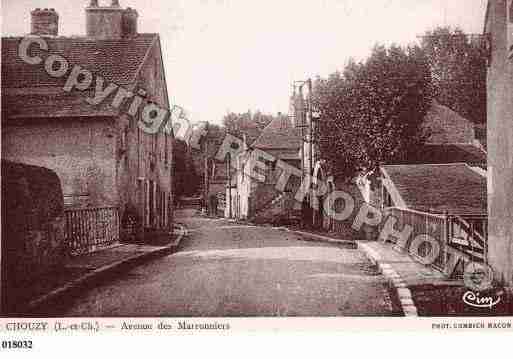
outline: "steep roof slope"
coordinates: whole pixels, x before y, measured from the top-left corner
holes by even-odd
[[[274,119],[265,127],[259,137],[252,143],[252,147],[264,150],[299,150],[302,142],[300,132],[300,130],[294,127],[292,123],[288,117],[280,117]]]
[[[435,100],[432,104],[425,117],[422,126],[425,131],[429,134],[429,137],[425,143],[436,144],[461,143],[472,144],[475,136],[473,123],[449,108],[439,103]]]
[[[1,70],[2,90],[2,113],[10,117],[30,117],[89,116],[112,115],[114,111],[106,106],[91,106],[84,102],[84,98],[90,96],[90,92],[73,91],[69,93],[62,90],[68,75],[58,78],[50,76],[44,69],[44,64],[32,65],[23,61],[18,54],[18,47],[23,38],[18,36],[10,38],[2,38],[2,66]],[[43,59],[50,54],[61,55],[68,61],[70,69],[76,65],[80,66],[90,71],[96,76],[102,76],[105,80],[104,86],[111,82],[121,86],[128,86],[136,80],[137,74],[153,44],[159,37],[155,34],[139,34],[138,36],[114,40],[99,40],[86,37],[68,37],[44,38],[48,45],[48,51],[42,51],[36,46],[30,47],[32,56],[40,55]]]
[[[482,166],[486,165],[487,159],[486,153],[481,149],[473,145],[467,144],[441,144],[437,145],[433,144],[427,144],[421,146],[407,156],[405,159],[396,161],[394,164],[437,164],[464,163]]]
[[[447,211],[452,214],[485,214],[487,210],[487,191],[486,178],[473,170],[465,164],[430,165],[390,165],[382,166],[382,171],[391,180],[408,207],[420,211],[441,213]]]

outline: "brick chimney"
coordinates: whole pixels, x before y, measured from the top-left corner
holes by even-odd
[[[98,39],[118,39],[125,37],[135,36],[137,33],[137,24],[138,14],[136,10],[130,8],[124,9],[120,8],[119,0],[112,0],[110,6],[100,6],[98,0],[91,0],[89,5],[86,9],[86,36]]]
[[[135,9],[131,9],[129,6],[124,12],[123,15],[123,27],[122,25],[123,36],[127,37],[136,36],[137,34],[138,17],[138,13]]]
[[[31,34],[35,35],[46,36],[58,36],[58,30],[59,16],[57,12],[53,9],[43,9],[37,8],[31,12]]]

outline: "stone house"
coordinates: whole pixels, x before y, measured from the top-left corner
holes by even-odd
[[[244,219],[260,216],[262,220],[275,219],[282,215],[287,215],[294,211],[301,210],[300,204],[292,198],[300,184],[300,178],[292,175],[283,192],[277,190],[276,185],[282,170],[277,165],[277,161],[281,161],[295,168],[300,172],[301,164],[301,145],[302,141],[300,131],[287,116],[278,116],[265,127],[259,137],[249,145],[245,143],[245,148],[234,160],[234,169],[231,182],[232,183],[231,196],[227,187],[226,199],[231,197],[232,207],[231,213],[232,217]],[[266,163],[267,173],[260,173],[265,177],[265,181],[260,181],[250,178],[249,171],[255,158],[252,154],[254,150],[261,150],[275,159]],[[229,216],[229,206],[225,210],[225,216]],[[227,205],[231,201],[227,200]]]
[[[450,109],[434,101],[424,120],[422,127],[429,135],[424,145],[409,154],[399,161],[386,165],[434,165],[464,163],[468,165],[484,175],[484,169],[486,165],[486,153],[480,143],[476,140],[474,126],[471,122]],[[356,178],[356,183],[365,202],[370,204],[377,208],[383,208],[385,204],[385,199],[390,197],[382,181],[384,175],[380,172],[372,181],[369,173]]]
[[[488,232],[489,254],[489,262],[496,272],[498,280],[509,286],[513,285],[513,202],[511,198],[513,191],[513,80],[513,0],[489,0],[486,14],[484,32],[490,41],[490,55],[487,82],[488,109],[487,113],[488,169],[488,201],[489,221]]]
[[[172,186],[172,131],[167,127],[154,133],[145,132],[139,125],[146,107],[151,105],[169,109],[169,102],[159,34],[142,34],[137,32],[137,10],[120,8],[117,1],[106,7],[98,6],[98,1],[92,0],[85,10],[87,28],[85,36],[73,37],[58,36],[59,16],[54,9],[32,10],[32,34],[26,37],[2,37],[2,159],[46,167],[56,172],[61,182],[66,206],[71,208],[90,207],[116,207],[121,219],[129,208],[139,219],[139,228],[168,229],[172,226],[173,213]],[[90,86],[65,90],[76,65],[93,74]],[[24,39],[39,39],[48,45],[46,50],[40,47],[40,42],[32,44],[27,52],[33,59],[37,56],[43,59],[40,64],[30,64],[20,57],[20,46]],[[90,102],[102,89],[107,92],[111,84],[116,91],[111,91],[99,104]],[[77,82],[84,81],[84,74],[75,78]],[[62,59],[69,64],[66,68]],[[139,106],[133,107],[139,99]]]

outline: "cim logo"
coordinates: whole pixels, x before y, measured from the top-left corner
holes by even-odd
[[[485,296],[481,297],[479,293],[475,293],[471,291],[467,291],[463,296],[463,300],[467,305],[478,308],[492,308],[496,305],[501,301],[500,297]]]
[[[467,305],[477,308],[492,308],[501,301],[500,295],[481,295],[480,293],[493,288],[493,271],[490,266],[482,263],[470,263],[465,267],[464,276],[464,282],[466,287],[470,289],[469,291],[465,292],[462,299]]]

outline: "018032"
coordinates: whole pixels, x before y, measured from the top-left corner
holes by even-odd
[[[1,343],[1,348],[4,349],[31,349],[33,348],[33,344],[31,340],[3,340]]]

